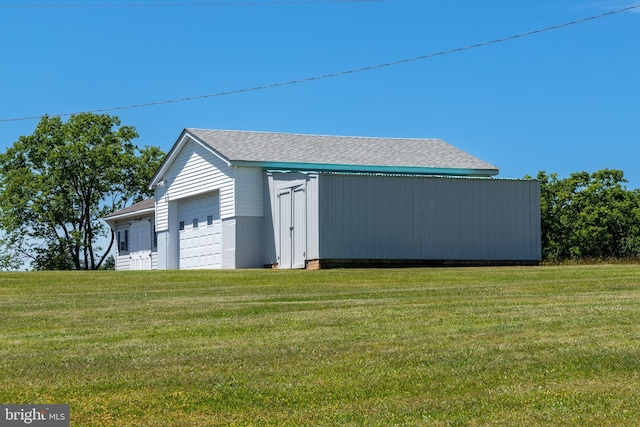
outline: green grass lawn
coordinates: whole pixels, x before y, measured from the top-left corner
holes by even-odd
[[[515,268],[420,269],[295,271],[93,272],[0,273],[0,403],[70,403],[72,426],[345,425],[425,425],[429,426],[482,425],[636,426],[640,421],[640,265],[601,265]]]

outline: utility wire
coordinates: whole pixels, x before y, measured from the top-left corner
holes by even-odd
[[[90,7],[103,8],[146,7],[200,7],[223,6],[269,5],[311,4],[318,3],[346,3],[369,2],[383,2],[388,0],[294,0],[282,1],[252,1],[228,2],[187,3],[159,3],[109,4],[102,3],[96,4],[45,4],[39,3],[27,4],[0,4],[0,7],[11,8],[86,8]]]
[[[282,82],[203,95],[129,105],[83,111],[90,113],[100,113],[161,105],[190,101],[236,94],[268,89],[337,77],[413,62],[487,46],[555,30],[622,13],[640,8],[639,4],[581,19],[523,33],[457,48],[411,58],[344,71]],[[0,119],[0,123],[39,119],[43,116],[31,116],[18,118]],[[79,114],[83,112],[56,114],[52,116],[69,116]]]

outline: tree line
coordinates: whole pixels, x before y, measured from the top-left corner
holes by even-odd
[[[99,269],[114,261],[108,257],[115,238],[114,233],[102,220],[108,214],[154,194],[147,186],[166,154],[158,147],[139,147],[132,142],[139,135],[134,127],[122,126],[118,117],[105,114],[85,113],[71,116],[65,123],[58,117],[43,116],[32,135],[22,136],[4,153],[0,154],[0,270],[24,268],[39,270],[64,269]],[[587,259],[640,259],[640,190],[626,190],[623,171],[606,169],[592,173],[577,172],[562,180],[554,173],[539,172],[535,178],[541,185],[541,228],[542,256],[545,261],[557,261]],[[99,247],[106,237],[107,247]]]
[[[572,173],[569,177],[561,179],[554,173],[539,172],[535,179],[540,182],[541,198],[541,235],[543,260],[557,262],[568,260],[583,260],[640,259],[640,190],[627,190],[623,170],[603,169],[593,173],[583,172]]]

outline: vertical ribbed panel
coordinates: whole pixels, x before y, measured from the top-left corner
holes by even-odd
[[[320,174],[319,195],[319,259],[489,260],[540,260],[540,240],[539,184],[534,181],[479,179],[432,178],[428,177]]]

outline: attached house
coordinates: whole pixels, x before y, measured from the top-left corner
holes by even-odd
[[[311,135],[221,130],[184,129],[150,183],[156,197],[113,213],[105,218],[117,235],[116,268],[120,270],[132,269],[275,268],[312,268],[366,266],[535,264],[541,260],[540,224],[540,190],[537,181],[492,178],[499,173],[496,167],[438,139],[377,138]]]
[[[115,233],[115,261],[117,270],[144,270],[157,269],[157,243],[155,229],[155,199],[148,199],[108,215],[105,219]]]

